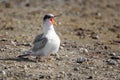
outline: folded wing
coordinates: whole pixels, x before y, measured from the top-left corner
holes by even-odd
[[[44,38],[42,33],[41,35],[36,36],[35,40],[33,41],[34,47],[33,45],[32,51],[36,51],[35,52],[45,47],[46,44],[48,40],[45,36]]]

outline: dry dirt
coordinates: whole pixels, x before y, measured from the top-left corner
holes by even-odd
[[[0,0],[0,80],[120,80],[120,0]],[[22,54],[22,52],[31,48],[31,44],[35,36],[42,33],[42,20],[43,16],[48,13],[51,13],[55,15],[62,14],[61,16],[56,18],[57,26],[55,27],[56,31],[60,37],[61,41],[61,47],[58,53],[50,56],[51,60],[40,62],[36,62],[34,57],[23,58],[23,59],[16,57]]]

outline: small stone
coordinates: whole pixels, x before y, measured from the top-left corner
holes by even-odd
[[[5,48],[0,48],[0,50],[1,52],[5,51]]]
[[[63,50],[65,48],[62,46],[60,46],[60,50]]]
[[[5,45],[5,49],[8,49],[13,50],[10,45]]]
[[[50,56],[60,56],[56,53],[51,53]]]
[[[72,45],[72,48],[77,48],[77,45]]]
[[[57,78],[62,78],[62,76],[63,75],[59,74],[58,73]]]
[[[108,52],[109,55],[112,56],[116,56],[116,53],[112,52]]]
[[[86,57],[81,57],[77,58],[77,62],[76,60],[77,63],[82,63],[88,60],[87,59]]]
[[[77,31],[77,35],[79,36],[83,35],[83,31],[81,29],[78,33]]]
[[[40,80],[41,79],[44,79],[46,77],[43,75],[39,75]]]
[[[3,80],[7,80],[7,76],[6,71],[2,70],[2,76]]]
[[[25,6],[28,7],[31,5],[28,3],[26,3]]]
[[[116,65],[117,63],[115,60],[109,59],[107,62],[108,65]]]
[[[106,45],[104,47],[104,49],[108,50],[106,49],[110,48]]]
[[[98,12],[95,14],[99,17],[101,17],[101,13],[99,12]]]
[[[97,34],[93,32],[91,35],[92,39],[99,39],[99,36]]]
[[[1,38],[3,39],[0,39],[0,41],[9,41],[5,38]]]
[[[90,76],[86,79],[94,79],[92,78],[94,77]]]
[[[120,38],[120,34],[117,34],[117,38]]]
[[[60,45],[63,47],[65,47],[65,43]]]
[[[79,71],[80,70],[79,67],[75,67],[74,70],[75,71]]]
[[[109,58],[116,60],[120,59],[118,56],[113,56]]]
[[[12,43],[15,47],[16,46],[16,42],[12,41],[11,40],[11,45]]]
[[[83,49],[83,53],[88,53],[88,50],[87,49]]]
[[[64,71],[62,71],[58,73],[62,74],[66,74],[65,73]]]
[[[88,50],[85,48],[80,48],[80,52],[84,53],[88,53]]]
[[[27,65],[24,65],[24,68],[25,70],[29,68],[28,67]]]
[[[3,69],[2,72],[3,76],[6,76],[6,73]]]
[[[80,38],[85,38],[85,34],[83,29],[79,30],[76,34],[78,36],[80,36]]]
[[[32,44],[28,43],[24,43],[21,45],[32,47]]]
[[[65,44],[61,44],[60,47],[61,51],[63,48],[64,50]]]
[[[26,50],[22,48],[18,50],[23,54],[25,54]]]

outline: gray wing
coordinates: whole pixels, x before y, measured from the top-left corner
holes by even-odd
[[[43,37],[43,34],[40,35],[38,35],[33,42],[34,45],[32,49],[33,51],[37,51],[43,48],[43,46],[44,48],[48,40],[47,38]]]
[[[34,44],[39,41],[40,41],[40,38],[41,40],[43,36],[43,32],[42,34],[36,36],[36,37],[33,42],[33,44]]]

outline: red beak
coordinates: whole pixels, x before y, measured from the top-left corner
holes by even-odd
[[[55,21],[54,22],[54,18],[50,18],[50,22],[54,25],[57,25]]]

